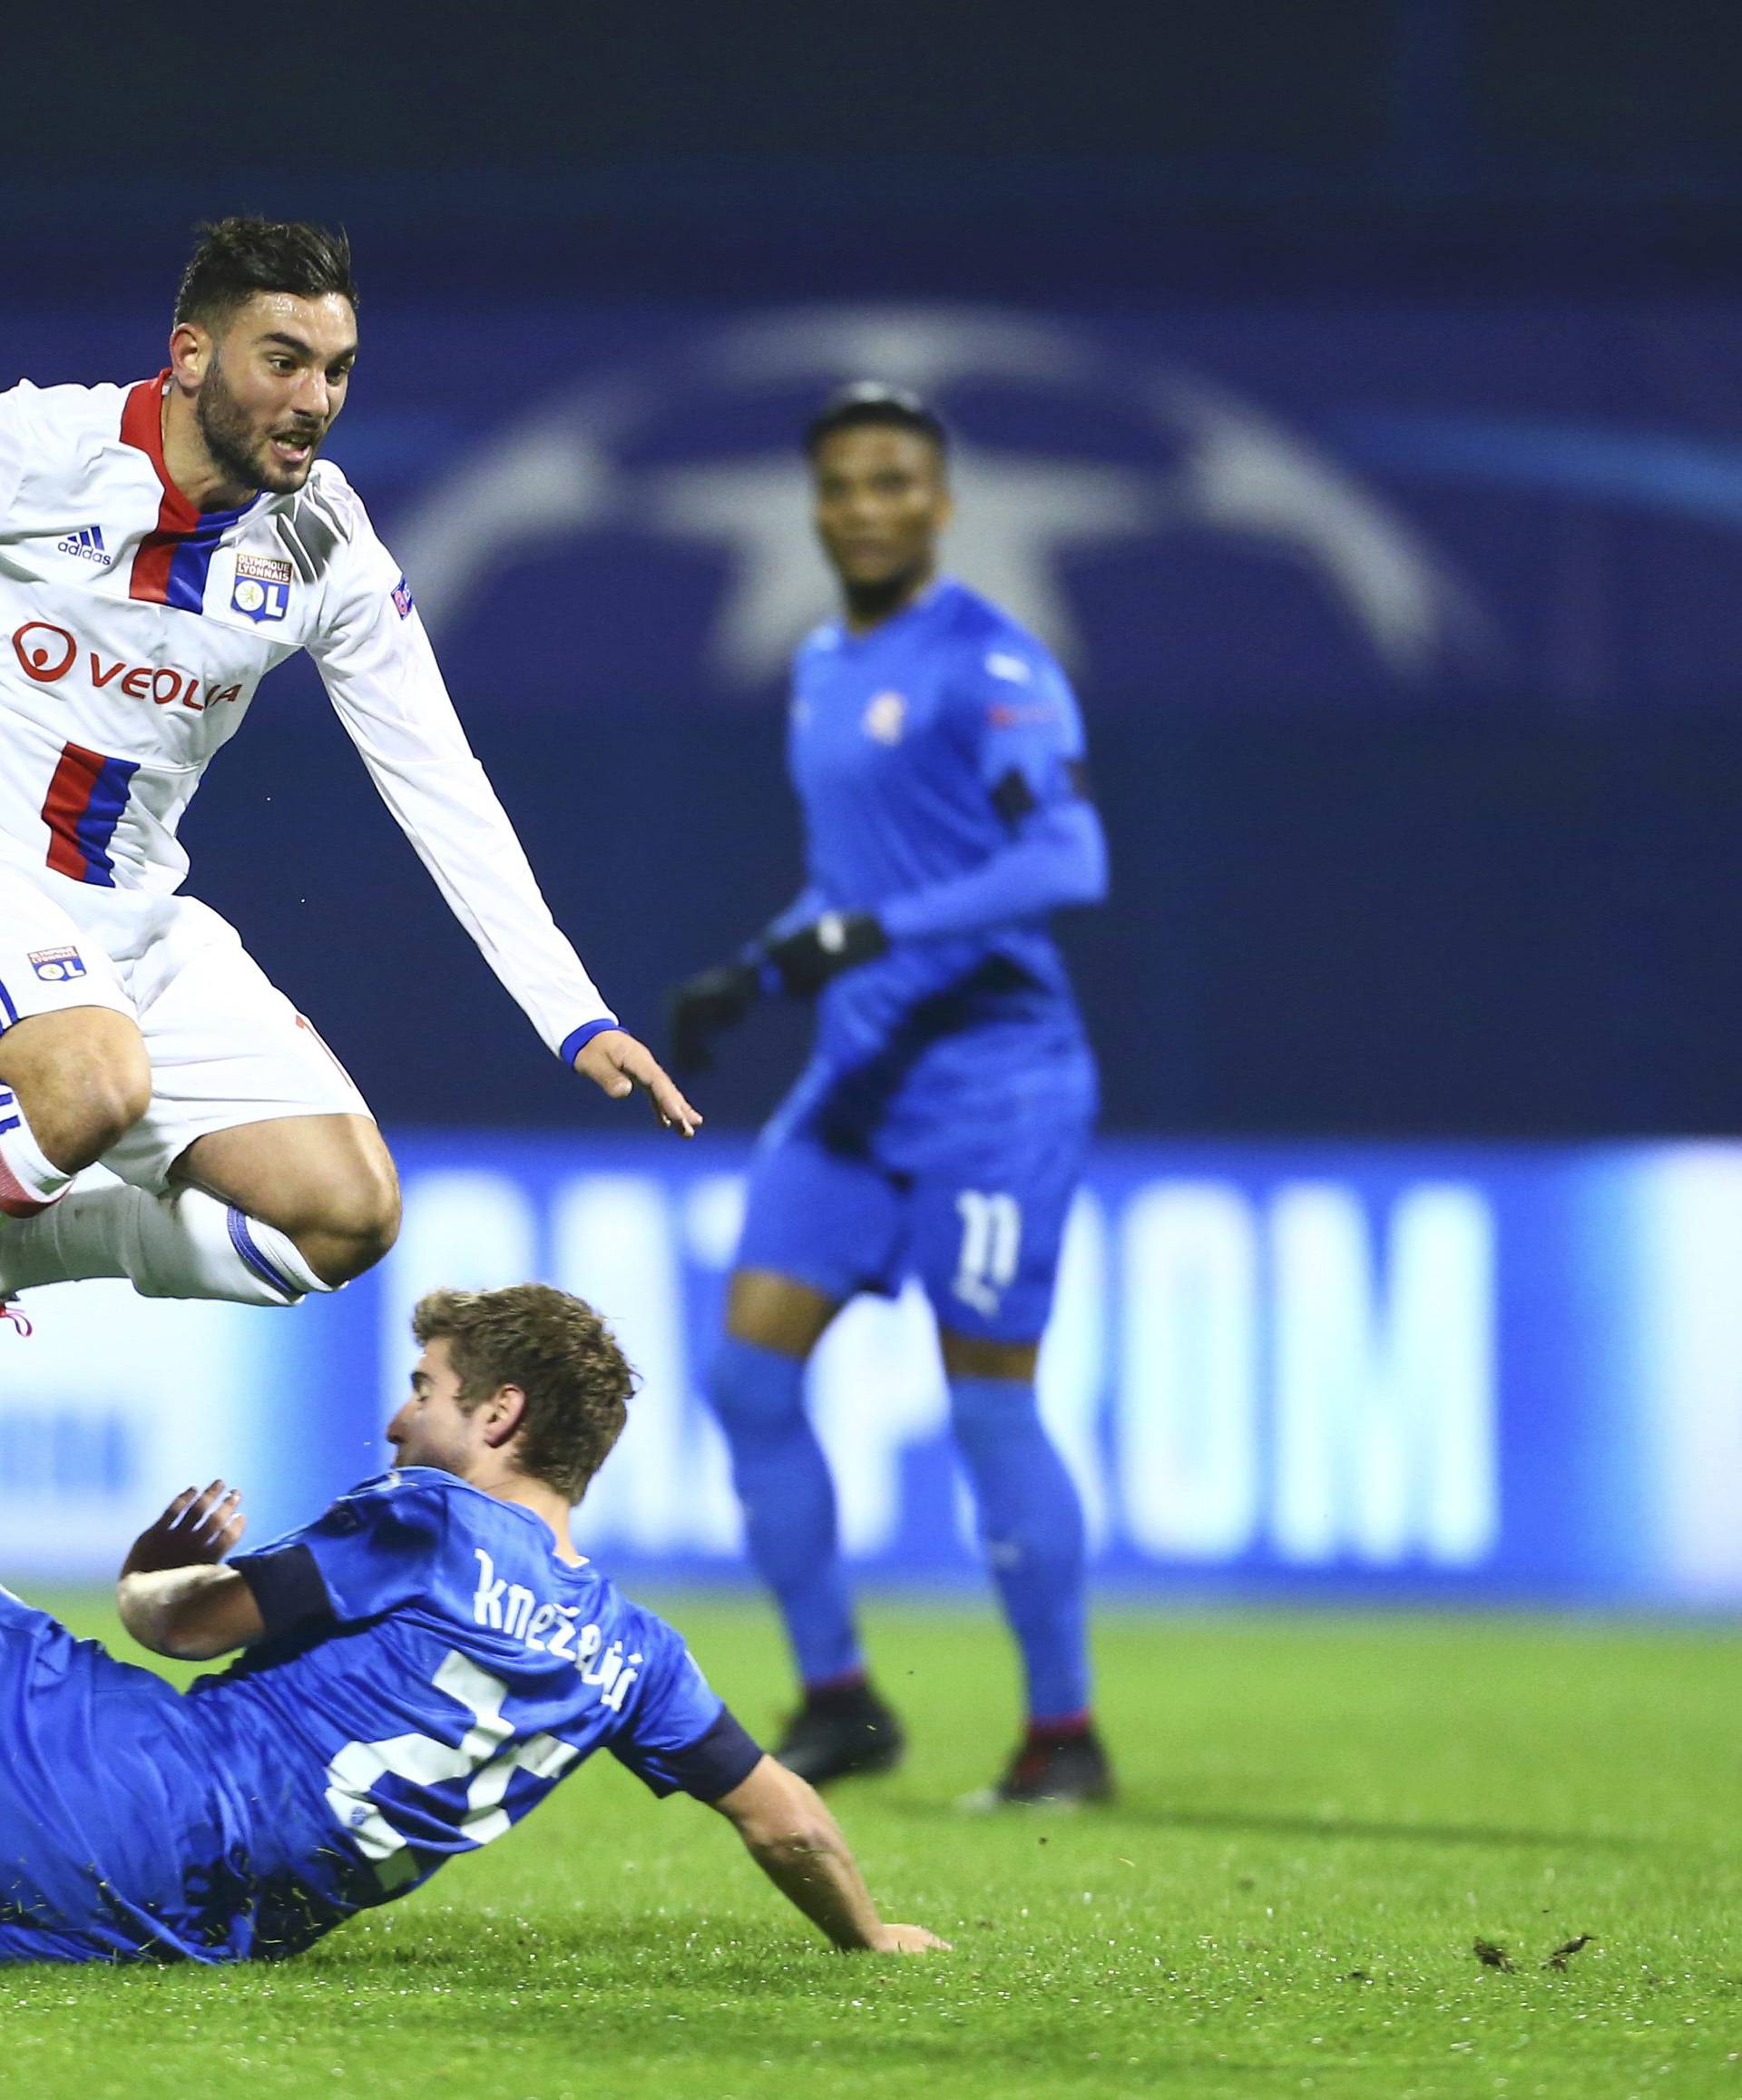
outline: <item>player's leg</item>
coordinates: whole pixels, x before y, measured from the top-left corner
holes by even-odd
[[[76,1174],[100,1156],[144,1111],[150,1097],[149,1059],[129,998],[112,962],[53,898],[16,871],[0,865],[0,1218],[32,1218],[60,1197]]]
[[[391,1161],[359,1093],[309,1025],[269,982],[225,922],[193,900],[177,899],[167,927],[132,973],[153,1083],[150,1108],[103,1157],[130,1186],[83,1188],[0,1241],[0,1294],[78,1277],[127,1275],[146,1296],[206,1297],[279,1306],[339,1285],[384,1253],[396,1234],[399,1202]]]
[[[837,1546],[835,1494],[827,1461],[804,1406],[806,1362],[843,1300],[774,1268],[739,1266],[729,1281],[725,1332],[711,1366],[708,1397],[728,1442],[751,1560],[776,1598],[786,1624],[800,1677],[807,1684],[836,1681],[860,1670],[858,1644]]]
[[[1049,1314],[1065,1222],[1086,1133],[1054,1131],[1004,1143],[994,1163],[925,1178],[915,1191],[915,1260],[937,1315],[954,1440],[973,1490],[988,1562],[1023,1662],[1028,1720],[1024,1742],[998,1791],[1003,1799],[1103,1798],[1111,1789],[1104,1758],[1093,1731],[1087,1644],[1084,1527],[1078,1491],[1040,1416],[1035,1379],[1039,1339]]]
[[[289,1239],[322,1285],[335,1289],[373,1266],[391,1249],[399,1229],[400,1202],[396,1173],[384,1137],[367,1112],[289,1116],[214,1131],[196,1140],[175,1163],[173,1180],[204,1191]]]
[[[95,1162],[144,1112],[150,1098],[149,1061],[136,1024],[126,1015],[92,1006],[21,1017],[0,1035],[0,1216],[31,1218],[56,1200],[80,1172]]]
[[[752,1173],[744,1232],[729,1292],[726,1330],[708,1381],[710,1402],[728,1441],[751,1557],[782,1613],[803,1690],[803,1704],[777,1754],[813,1781],[893,1764],[901,1746],[895,1719],[869,1689],[839,1545],[833,1480],[803,1400],[807,1360],[842,1303],[860,1289],[883,1287],[898,1244],[901,1221],[895,1194],[868,1163],[831,1153],[807,1139],[787,1136],[763,1145]]]
[[[1023,1658],[1026,1716],[1023,1739],[1001,1781],[983,1801],[1103,1800],[1112,1792],[1110,1768],[1093,1722],[1088,1651],[1083,1526],[1080,1496],[1040,1417],[1035,1383],[1037,1345],[1000,1343],[944,1330],[940,1338],[950,1398],[953,1433],[973,1487],[985,1549],[1005,1615]]]

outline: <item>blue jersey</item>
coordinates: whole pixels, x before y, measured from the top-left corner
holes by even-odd
[[[27,1666],[14,1654],[31,1643],[0,1620],[0,1716],[12,1788],[0,1790],[0,1956],[25,1949],[65,1958],[184,1956],[216,1960],[295,1952],[350,1914],[408,1892],[450,1858],[501,1837],[594,1750],[609,1749],[655,1790],[716,1799],[745,1779],[761,1753],[713,1694],[675,1630],[630,1602],[592,1567],[563,1563],[542,1519],[434,1468],[406,1468],[363,1485],[314,1524],[234,1563],[258,1598],[269,1636],[221,1673],[201,1678],[185,1696],[27,1613],[35,1645]],[[32,1830],[15,1849],[10,1791],[31,1799]]]
[[[1091,1107],[1092,1069],[1064,966],[1047,927],[1047,867],[1039,853],[1020,865],[1012,842],[1064,811],[1079,823],[1064,836],[1064,857],[1100,854],[1100,832],[1084,800],[1084,739],[1080,711],[1067,679],[1044,646],[998,608],[954,581],[942,580],[915,603],[862,636],[833,623],[808,637],[796,658],[788,761],[806,822],[807,890],[783,924],[827,909],[877,914],[893,943],[886,954],[833,980],[819,998],[816,1057],[794,1105],[818,1114],[835,1140],[928,1116],[1003,1122],[1013,1111],[1001,1095],[1042,1065],[1074,1064]],[[1014,878],[1002,888],[975,878],[1007,868]]]

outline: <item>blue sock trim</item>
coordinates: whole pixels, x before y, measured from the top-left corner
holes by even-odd
[[[250,1228],[251,1222],[240,1209],[233,1206],[227,1210],[227,1222],[230,1237],[238,1254],[258,1279],[292,1302],[305,1295],[302,1288],[283,1274],[258,1245]]]

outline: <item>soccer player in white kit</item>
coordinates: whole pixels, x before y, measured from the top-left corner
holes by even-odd
[[[177,297],[167,369],[132,386],[16,386],[0,394],[0,1298],[71,1278],[127,1275],[142,1294],[282,1305],[341,1286],[387,1252],[398,1227],[397,1183],[389,1153],[358,1091],[308,1023],[264,976],[225,920],[178,889],[188,867],[176,829],[211,756],[238,729],[263,674],[305,647],[385,801],[495,972],[555,1055],[616,1098],[644,1088],[665,1126],[691,1136],[700,1119],[643,1045],[621,1030],[546,908],[515,835],[462,731],[406,581],[343,475],[318,453],[346,398],[357,348],[356,294],[347,239],[314,226],[233,218],[204,230]],[[73,1182],[99,1161],[124,1184]]]

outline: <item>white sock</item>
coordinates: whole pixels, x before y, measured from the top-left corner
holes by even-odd
[[[0,1086],[0,1215],[21,1220],[35,1216],[62,1195],[74,1177],[54,1165],[42,1152],[12,1091]]]
[[[262,1306],[293,1305],[308,1293],[329,1291],[288,1235],[198,1190],[181,1189],[159,1197],[127,1186],[75,1191],[34,1219],[0,1232],[0,1296],[73,1279],[127,1276],[145,1297],[220,1300]]]

